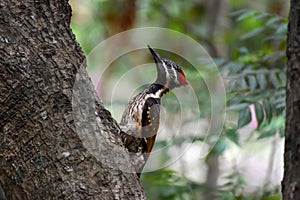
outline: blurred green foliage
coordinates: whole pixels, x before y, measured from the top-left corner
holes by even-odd
[[[284,137],[285,87],[285,45],[287,26],[286,12],[287,3],[282,1],[273,1],[269,0],[248,2],[240,0],[230,0],[215,7],[210,3],[219,1],[191,1],[169,0],[164,1],[154,0],[150,1],[142,0],[136,0],[134,5],[127,9],[123,1],[92,0],[80,4],[81,1],[72,0],[73,13],[72,28],[83,50],[87,54],[99,43],[106,38],[119,31],[137,27],[150,26],[164,27],[181,32],[188,35],[203,45],[214,59],[225,81],[227,90],[227,115],[234,119],[235,123],[225,123],[222,134],[208,156],[224,154],[228,149],[228,140],[242,148],[243,143],[240,138],[239,130],[256,118],[257,126],[246,141],[259,140],[276,136]],[[165,169],[142,175],[142,181],[148,199],[201,199],[196,191],[204,192],[207,188],[204,183],[197,183],[170,169]],[[267,200],[279,200],[280,196],[278,188],[262,188],[256,192],[250,193],[245,190],[247,183],[238,170],[234,169],[225,178],[225,184],[217,186],[216,194],[218,199],[227,200],[235,199],[240,200],[256,199]],[[197,91],[203,91],[197,93],[201,112],[200,118],[209,118],[211,113],[209,95],[202,74],[197,73],[187,62],[176,58],[181,65],[187,66],[184,70],[190,84]],[[168,112],[176,114],[178,110],[176,97],[171,93],[167,95],[168,101],[163,102]],[[174,138],[173,145],[180,146],[188,142],[205,141],[202,137]],[[127,24],[118,29],[119,23],[124,16],[131,17]],[[168,153],[166,149],[160,162],[165,162],[168,158]],[[169,141],[157,141],[156,146],[165,146]],[[186,108],[180,108],[192,112],[187,99]],[[109,72],[115,75],[121,75],[119,70]],[[250,109],[251,104],[254,108],[255,114],[253,115]]]

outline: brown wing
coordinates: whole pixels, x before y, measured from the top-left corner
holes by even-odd
[[[145,103],[143,108],[142,117],[142,137],[145,138],[146,143],[144,149],[144,153],[150,153],[153,147],[155,140],[156,135],[159,127],[160,115],[160,99],[154,98],[148,98]],[[148,158],[149,154],[147,157]]]
[[[142,93],[135,97],[133,102],[129,104],[129,107],[127,107],[123,114],[120,124],[124,133],[121,134],[122,141],[130,153],[130,158],[133,165],[139,176],[143,168],[147,161],[153,147],[155,139],[159,125],[160,107],[160,99],[154,98],[148,98],[145,102],[137,100],[141,100],[148,94]],[[139,109],[141,105],[143,105],[142,109]],[[131,127],[130,123],[133,123],[133,127]]]

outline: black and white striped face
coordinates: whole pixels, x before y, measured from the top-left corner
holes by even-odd
[[[170,60],[162,58],[156,51],[149,46],[148,47],[150,51],[153,56],[156,63],[157,71],[158,74],[156,82],[157,83],[166,87],[167,88],[172,89],[176,87],[184,86],[188,84],[184,73],[180,67],[174,62]]]

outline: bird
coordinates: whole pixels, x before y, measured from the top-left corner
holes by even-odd
[[[125,147],[126,147],[130,154],[131,163],[139,177],[148,159],[153,147],[159,126],[160,118],[161,97],[171,90],[175,88],[188,85],[188,83],[184,73],[180,66],[171,60],[161,57],[150,45],[147,46],[153,57],[156,65],[157,75],[156,80],[145,89],[137,95],[129,102],[124,111],[119,124],[123,133],[121,138]]]

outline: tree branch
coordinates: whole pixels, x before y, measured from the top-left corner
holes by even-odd
[[[126,151],[123,147],[118,135],[119,131],[117,124],[97,97],[89,78],[85,70],[86,64],[84,55],[69,27],[71,13],[71,9],[66,1],[12,1],[0,0],[0,127],[0,181],[7,199],[86,199],[90,198],[99,199],[144,199],[144,194],[139,181],[135,174],[130,173],[131,166]],[[95,112],[99,115],[98,119]]]

